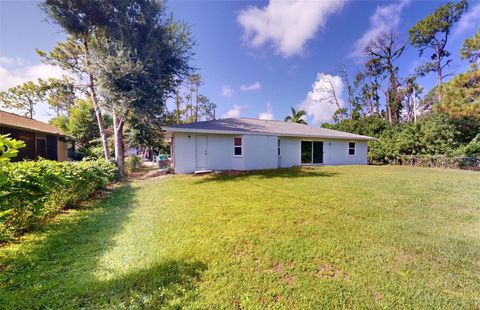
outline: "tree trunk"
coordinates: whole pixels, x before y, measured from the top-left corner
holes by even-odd
[[[416,92],[414,87],[412,96],[413,104],[413,115],[414,123],[416,123],[417,119],[417,114],[416,97]]]
[[[104,154],[105,159],[108,160],[110,159],[110,155],[108,143],[108,139],[104,124],[102,112],[101,111],[98,103],[98,99],[96,95],[94,83],[94,79],[92,74],[89,74],[90,80],[89,87],[90,91],[90,95],[92,99],[94,109],[101,137]]]
[[[124,122],[123,118],[118,116],[115,110],[113,112],[114,134],[114,141],[115,159],[119,172],[121,178],[125,177],[124,156],[123,133]]]
[[[30,101],[29,104],[29,110],[28,108],[29,118],[32,119],[33,119],[34,106],[33,102]]]
[[[194,121],[193,120],[193,87],[191,83],[190,86],[190,108],[189,106],[190,110],[190,122]]]
[[[397,102],[398,98],[398,85],[393,65],[389,59],[387,69],[389,73],[390,77],[389,79],[390,81],[390,94],[389,94],[387,103],[389,107],[389,119],[390,125],[393,121],[396,122],[398,121],[399,106]]]
[[[371,93],[371,97],[369,98],[370,104],[370,115],[374,116],[375,115],[377,114],[376,107],[376,95],[373,88],[372,87]]]
[[[195,122],[198,122],[198,84],[196,87],[196,91],[195,106]]]
[[[392,124],[392,115],[390,105],[387,105],[387,116],[389,124]]]
[[[377,83],[375,79],[375,87],[372,91],[374,103],[375,114],[378,116],[380,116],[381,115],[380,110],[380,105],[378,91],[379,91],[379,87],[378,82]]]
[[[335,88],[332,81],[329,78],[328,81],[330,85],[330,90],[334,100],[337,107],[337,111],[339,111],[339,121],[343,119],[343,116],[342,109],[339,103],[338,97],[337,97]]]
[[[439,103],[442,99],[442,90],[441,90],[443,82],[443,71],[441,63],[440,53],[441,52],[437,50],[436,53],[437,73],[437,96]]]
[[[345,68],[344,70],[343,68],[343,74],[346,85],[348,102],[349,104],[349,115],[350,119],[353,119],[353,107],[352,100],[353,102],[352,95],[352,91],[349,78],[348,73]]]
[[[176,100],[175,98],[176,104],[176,124],[180,124],[180,110],[179,112],[180,104],[180,100],[178,92],[178,88],[176,91]]]
[[[105,128],[103,120],[103,116],[99,105],[98,100],[95,89],[95,82],[93,74],[90,71],[89,48],[87,34],[83,38],[83,44],[85,52],[85,57],[86,63],[89,79],[89,85],[88,85],[90,96],[92,100],[93,105],[101,137],[104,154],[105,159],[108,160],[110,159],[110,155],[109,151],[107,134]]]
[[[387,93],[387,103],[386,101],[387,116],[389,124],[392,124],[392,113],[390,104],[390,100],[388,92]]]

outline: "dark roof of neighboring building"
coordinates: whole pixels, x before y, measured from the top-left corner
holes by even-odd
[[[167,132],[200,132],[221,133],[226,134],[230,133],[235,134],[249,133],[278,135],[281,136],[289,136],[338,139],[367,140],[377,140],[376,138],[355,134],[329,129],[289,122],[272,120],[267,120],[248,118],[227,118],[209,121],[205,121],[194,123],[168,126],[164,128]]]
[[[0,109],[0,126],[12,127],[17,129],[21,129],[39,132],[58,135],[63,135],[60,130],[60,129],[50,124],[26,117],[18,115],[13,113],[2,111]]]

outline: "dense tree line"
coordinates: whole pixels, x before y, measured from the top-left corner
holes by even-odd
[[[420,56],[427,55],[430,60],[418,67],[414,75],[403,77],[399,76],[398,60],[408,46],[401,39],[401,35],[391,30],[385,32],[371,42],[365,50],[366,60],[362,70],[357,73],[352,85],[347,84],[350,111],[334,124],[322,124],[325,127],[376,137],[380,140],[371,143],[369,154],[371,160],[378,162],[385,162],[403,155],[431,155],[440,154],[450,156],[480,156],[480,71],[478,67],[480,51],[480,27],[475,36],[466,40],[460,50],[461,58],[471,63],[470,70],[457,75],[445,82],[449,67],[452,62],[451,53],[446,48],[451,30],[454,25],[467,10],[468,5],[466,0],[455,3],[448,3],[438,8],[430,15],[421,20],[409,30],[409,42],[411,47],[418,49]],[[426,94],[416,79],[434,73],[437,77],[437,85]]]

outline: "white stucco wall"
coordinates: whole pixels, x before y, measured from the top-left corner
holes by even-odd
[[[280,168],[286,168],[296,166],[301,166],[301,140],[296,138],[280,137],[280,156],[278,161]]]
[[[224,135],[208,135],[207,140],[207,169],[216,170],[244,170],[244,161],[242,157],[233,157],[233,138],[236,136]]]
[[[190,173],[195,171],[196,160],[195,155],[195,136],[179,133],[175,133],[173,140],[173,158],[175,170],[176,173]]]
[[[295,138],[281,137],[281,156],[279,162],[279,167],[283,168],[301,165],[301,141],[323,141],[323,165],[362,165],[367,164],[367,141],[328,140],[324,139],[300,138]],[[350,156],[348,152],[348,142],[356,142],[356,156]]]
[[[324,155],[323,157],[324,165],[365,165],[368,163],[367,148],[367,141],[357,141],[335,140],[325,140],[324,143]],[[356,146],[356,152],[354,156],[349,155],[348,148],[349,142],[355,142]]]
[[[244,161],[245,165],[244,170],[268,169],[273,169],[278,168],[277,143],[277,136],[259,135],[244,135],[243,138],[244,148],[243,153]]]
[[[233,135],[200,135],[201,136],[207,136],[207,169],[216,170],[245,170],[244,157],[233,157]],[[175,171],[177,173],[191,173],[197,170],[196,163],[196,135],[194,134],[176,133],[173,140],[173,156]]]
[[[207,136],[207,169],[216,170],[246,170],[245,165],[245,157],[233,157],[233,141],[234,135],[200,135],[201,136]],[[177,173],[191,173],[197,170],[196,163],[196,135],[194,134],[176,133],[173,139],[173,156],[175,171]]]
[[[266,169],[278,168],[277,155],[277,137],[264,135],[243,135],[243,151],[242,156],[234,156],[233,151],[233,143],[234,137],[240,137],[237,135],[213,135],[210,134],[202,136],[207,136],[207,169],[216,170],[243,170]],[[176,133],[173,139],[173,155],[174,165],[176,173],[191,173],[197,170],[196,163],[196,134]]]
[[[243,135],[243,154],[239,157],[233,156],[233,139],[236,135],[223,135],[199,134],[207,137],[207,169],[216,170],[244,170],[285,168],[301,165],[301,141],[312,141],[312,139],[303,138],[280,137],[281,143],[281,154],[278,158],[277,151],[277,136],[261,135]],[[323,159],[323,164],[328,165],[348,165],[367,164],[367,142],[363,141],[329,140],[319,139],[313,139],[316,141],[323,141],[324,150]],[[176,173],[191,173],[197,170],[196,163],[196,134],[175,133],[173,141],[173,158]],[[351,157],[348,153],[348,142],[356,142],[356,155]]]

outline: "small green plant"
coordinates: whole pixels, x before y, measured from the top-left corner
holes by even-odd
[[[127,173],[131,173],[134,172],[140,168],[141,164],[141,159],[139,156],[133,155],[132,156],[128,156],[125,158],[125,162],[127,171]]]
[[[463,152],[466,156],[473,157],[480,157],[480,132],[477,136],[464,147]]]
[[[8,134],[6,135],[0,135],[0,164],[5,162],[9,162],[11,158],[16,157],[18,154],[18,150],[25,147],[25,143],[22,141],[17,140],[10,138]]]

